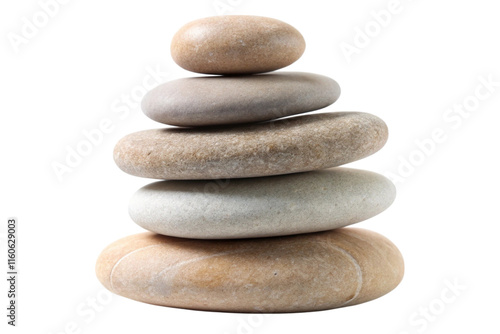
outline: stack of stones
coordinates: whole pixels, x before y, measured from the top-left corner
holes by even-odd
[[[109,245],[99,257],[96,270],[101,283],[116,294],[151,304],[193,309],[238,312],[295,312],[327,309],[357,304],[378,298],[397,286],[403,277],[403,260],[397,248],[383,236],[363,229],[342,227],[368,219],[389,207],[395,198],[395,188],[389,180],[373,172],[344,168],[331,168],[363,158],[379,150],[386,143],[388,131],[384,121],[370,114],[358,112],[334,112],[285,117],[324,108],[337,100],[341,91],[335,81],[322,75],[294,72],[260,73],[273,71],[294,63],[302,54],[306,46],[302,35],[292,26],[274,19],[250,16],[228,16],[201,19],[185,25],[175,35],[171,46],[172,56],[181,67],[194,72],[218,75],[179,79],[160,85],[145,96],[142,106],[146,115],[158,122],[176,126],[133,133],[121,139],[115,148],[114,159],[121,170],[136,176],[166,180],[150,184],[137,191],[131,200],[129,210],[132,220],[151,232],[130,236]]]

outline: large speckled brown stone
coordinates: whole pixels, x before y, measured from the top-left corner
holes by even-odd
[[[245,76],[229,76],[220,77],[210,76],[190,78],[183,78],[165,83],[155,88],[146,95],[142,102],[142,108],[145,114],[152,119],[165,124],[181,126],[201,126],[255,122],[269,120],[301,113],[323,108],[335,102],[340,94],[340,86],[332,79],[318,74],[298,72],[278,72],[269,74]]]
[[[386,142],[388,135],[386,124],[379,118],[371,114],[358,112],[339,112],[298,116],[262,123],[226,127],[194,128],[173,128],[149,130],[133,133],[121,139],[114,148],[114,160],[123,171],[136,176],[160,179],[210,179],[255,177],[284,174],[320,169],[342,165],[365,157],[379,150]]]
[[[184,26],[174,35],[171,45],[171,53],[174,60],[177,64],[187,70],[200,73],[213,74],[245,74],[266,72],[276,70],[292,64],[303,54],[305,47],[305,42],[300,32],[290,25],[278,20],[270,18],[255,16],[229,15],[203,18],[189,23]]]
[[[397,286],[403,277],[404,266],[402,257],[396,246],[383,236],[367,230],[350,228],[344,228],[330,231],[284,237],[231,240],[197,240],[176,238],[147,233],[130,236],[111,244],[100,254],[96,267],[97,277],[106,288],[115,293],[135,300],[158,305],[203,310],[242,312],[296,312],[321,310],[353,305],[372,300],[386,294]]]

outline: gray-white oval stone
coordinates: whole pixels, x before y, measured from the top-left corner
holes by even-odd
[[[163,84],[150,91],[142,101],[142,110],[150,118],[161,123],[179,126],[200,126],[243,123],[264,121],[315,110],[323,108],[335,102],[340,95],[340,86],[332,79],[318,74],[295,72],[280,72],[279,73],[245,76],[219,77],[197,77],[174,80]]]
[[[325,170],[287,175],[247,179],[233,179],[210,181],[166,181],[149,184],[136,192],[130,201],[129,210],[130,216],[136,223],[144,228],[157,233],[170,236],[201,239],[223,239],[264,237],[297,234],[333,229],[359,222],[374,216],[389,207],[395,198],[395,187],[388,179],[381,175],[367,171],[343,168],[334,168]]]

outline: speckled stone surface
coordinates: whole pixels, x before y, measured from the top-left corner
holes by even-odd
[[[217,77],[211,76],[191,78],[184,78],[168,82],[157,87],[148,93],[143,100],[142,107],[145,114],[152,119],[161,123],[180,126],[201,126],[255,122],[269,120],[323,108],[335,102],[340,94],[340,87],[334,80],[318,74],[295,72],[278,72],[276,73],[246,76]]]
[[[367,230],[351,228],[284,237],[235,240],[221,240],[215,241],[174,238],[151,233],[146,233],[129,236],[110,245],[101,253],[96,266],[97,277],[106,288],[119,295],[151,304],[191,309],[238,312],[295,312],[321,310],[354,305],[375,299],[394,289],[402,279],[404,268],[403,259],[396,246],[383,236]]]
[[[362,221],[378,214],[390,206],[394,200],[396,192],[394,185],[384,176],[368,171],[343,168],[334,168],[324,170],[269,177],[244,179],[232,179],[212,181],[163,181],[150,184],[137,191],[133,196],[129,205],[130,216],[138,225],[150,231],[171,236],[202,239],[229,239],[277,236],[322,231],[341,227]]]
[[[295,28],[288,24],[272,18],[253,16],[230,15],[203,18],[189,23],[184,26],[174,35],[171,45],[171,54],[175,62],[184,69],[194,72],[212,74],[246,74],[272,71],[289,65],[296,61],[303,53],[305,49],[305,42],[303,37]]]
[[[121,139],[114,148],[114,160],[122,170],[132,175],[160,179],[210,179],[254,177],[285,174],[320,169],[337,166],[363,158],[376,152],[385,144],[388,136],[388,130],[385,123],[379,118],[371,114],[358,112],[339,112],[304,115],[262,123],[225,127],[195,128],[173,128],[149,130],[133,133]]]

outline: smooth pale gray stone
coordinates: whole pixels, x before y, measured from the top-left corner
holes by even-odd
[[[183,78],[165,83],[150,91],[142,101],[142,110],[150,118],[161,123],[179,126],[200,126],[258,122],[311,111],[327,107],[336,101],[340,95],[340,86],[332,79],[318,74],[295,72],[277,72],[279,73],[245,76],[223,77],[205,77]]]
[[[130,201],[129,210],[130,216],[137,224],[150,231],[169,236],[202,239],[222,239],[266,237],[306,233],[333,229],[359,222],[374,216],[389,207],[395,198],[396,191],[394,185],[384,176],[368,171],[343,168],[334,168],[325,170],[286,175],[247,179],[233,179],[210,181],[163,181],[150,184],[137,191]]]

